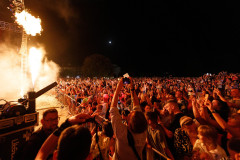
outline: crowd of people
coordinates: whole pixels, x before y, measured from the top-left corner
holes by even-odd
[[[69,109],[74,110],[74,115],[66,120],[60,127],[57,127],[58,120],[57,115],[43,119],[41,124],[48,123],[55,124],[49,129],[48,138],[44,138],[45,142],[41,142],[41,147],[36,155],[36,159],[47,159],[51,154],[53,159],[105,159],[103,160],[116,159],[145,159],[149,160],[154,159],[197,160],[224,160],[231,159],[240,160],[240,95],[239,82],[240,74],[223,72],[215,75],[207,74],[200,77],[136,78],[127,77],[125,78],[114,78],[110,79],[106,78],[66,79],[59,79],[57,90],[59,94],[67,95],[74,103],[74,107],[69,101]],[[96,124],[94,128],[90,129],[79,124],[92,123]]]

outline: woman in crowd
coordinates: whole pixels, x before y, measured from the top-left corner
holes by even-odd
[[[112,124],[114,133],[116,137],[116,148],[113,157],[114,160],[125,159],[136,159],[138,160],[142,159],[142,153],[146,140],[147,132],[146,134],[147,126],[147,122],[144,115],[141,111],[141,109],[139,105],[139,100],[135,92],[134,91],[134,87],[132,79],[130,77],[131,95],[131,96],[133,100],[133,111],[129,114],[128,119],[128,125],[124,125],[122,122],[121,116],[117,107],[118,100],[118,96],[124,84],[123,81],[123,77],[119,82],[115,91],[111,105],[110,111],[111,119]]]
[[[195,154],[203,155],[207,157],[208,157],[209,160],[218,160],[227,159],[227,157],[226,153],[222,147],[217,144],[217,132],[214,128],[209,126],[210,125],[202,125],[198,127],[198,138],[200,139],[197,139],[193,147],[193,149],[196,153]]]
[[[109,159],[109,155],[110,145],[110,141],[113,136],[113,131],[111,123],[107,122],[104,122],[102,125],[102,131],[98,131],[97,133],[98,135],[95,133],[92,139],[92,141],[90,153],[92,154],[92,158],[94,159],[107,160]]]
[[[214,110],[212,103],[209,101],[208,100],[207,106],[211,112],[216,121],[221,127],[222,129],[228,133],[227,137],[228,139],[235,138],[240,138],[240,113],[234,113],[228,117],[228,121],[226,122],[220,115],[216,110]],[[231,158],[232,158],[236,155],[229,149],[229,145],[227,150],[229,153]]]
[[[179,160],[189,160],[192,158],[193,152],[193,146],[195,143],[197,139],[197,126],[196,121],[195,121],[190,117],[186,116],[182,116],[180,120],[180,124],[181,128],[176,129],[175,133],[174,134],[174,144],[176,151],[176,158],[177,156]]]

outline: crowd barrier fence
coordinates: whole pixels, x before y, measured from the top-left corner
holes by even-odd
[[[76,99],[67,94],[60,91],[56,91],[56,96],[57,100],[61,103],[63,107],[67,107],[68,113],[73,116],[74,115],[78,114],[79,112],[80,114],[83,108],[81,106],[80,108],[80,103],[75,101],[77,100]],[[89,122],[84,124],[82,125],[86,127],[90,130],[92,130],[94,126],[92,123]]]

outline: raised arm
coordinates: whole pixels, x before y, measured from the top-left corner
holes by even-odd
[[[227,122],[225,122],[223,118],[214,110],[211,103],[208,103],[206,104],[209,109],[211,112],[216,121],[222,129],[227,131],[228,132],[233,136],[236,137],[240,137],[240,136],[239,132],[235,130],[236,129],[232,127],[227,124]]]
[[[205,105],[202,106],[202,109],[203,113],[202,111],[203,115],[205,121],[206,119],[207,123],[208,123],[213,126],[217,128],[221,128],[217,122],[213,119],[211,118],[208,112],[207,107],[206,105],[209,103],[211,103],[212,104],[210,100],[209,99],[207,103],[205,103]]]
[[[111,107],[112,108],[116,107],[115,108],[117,107],[118,99],[119,94],[123,86],[123,80],[122,77],[119,81],[115,91],[114,94],[111,104],[110,108]]]
[[[194,97],[192,100],[192,107],[194,116],[197,121],[201,124],[206,124],[206,120],[205,119],[201,117],[200,113],[199,113],[197,105],[199,105],[197,102],[196,98]]]
[[[214,89],[214,93],[216,93],[219,98],[224,102],[228,102],[227,101],[222,95],[219,89]]]
[[[236,105],[235,104],[230,102],[226,99],[224,97],[221,93],[219,89],[215,89],[214,91],[220,99],[224,102],[226,102],[229,107],[234,107],[235,109]]]
[[[139,100],[134,88],[134,86],[133,79],[130,77],[129,76],[130,81],[130,85],[131,95],[133,102],[133,106],[140,106]]]
[[[200,116],[201,117],[197,107],[197,104],[198,106],[195,96],[192,100],[192,107],[194,116],[197,120]]]

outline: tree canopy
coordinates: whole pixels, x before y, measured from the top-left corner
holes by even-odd
[[[87,77],[108,77],[113,76],[113,66],[110,59],[109,58],[104,56],[100,54],[94,54],[85,58],[85,59],[82,66],[81,70],[83,75]]]

